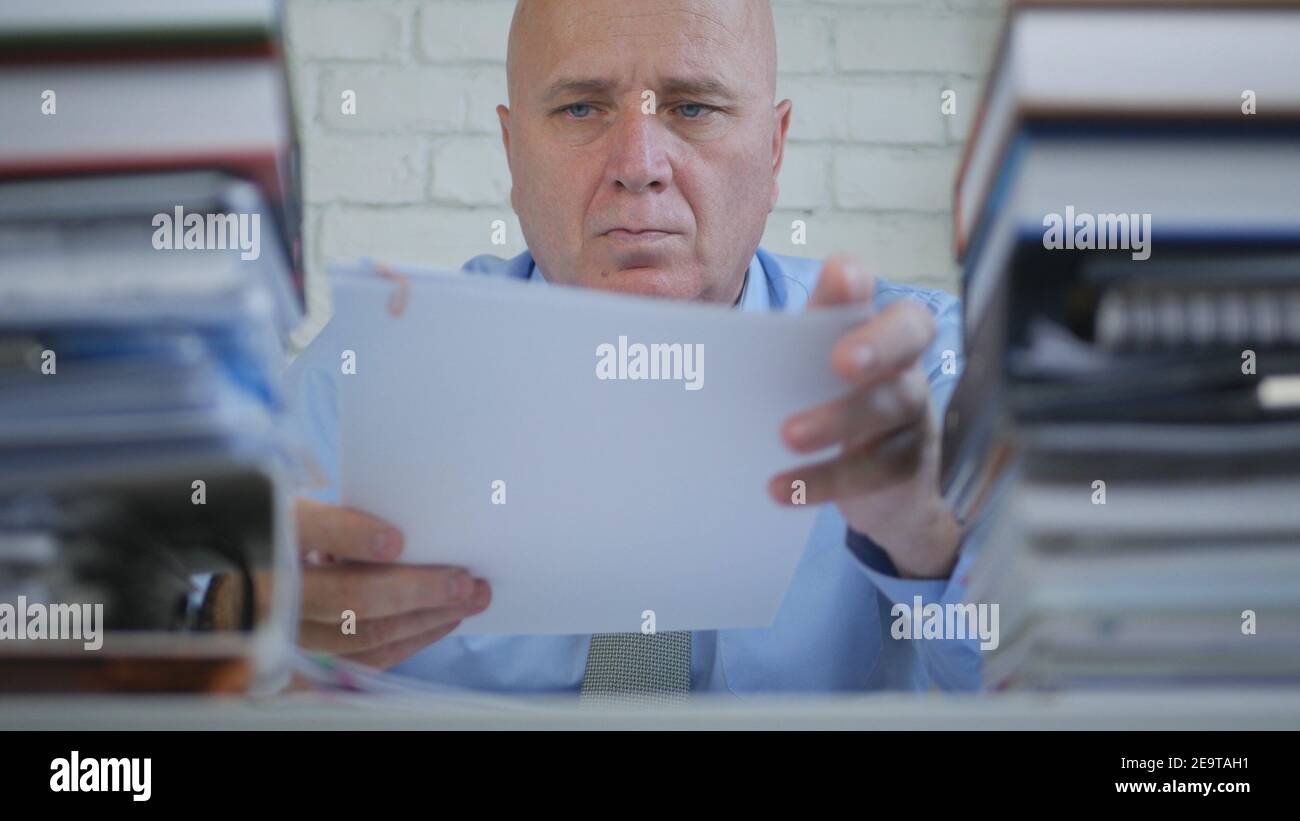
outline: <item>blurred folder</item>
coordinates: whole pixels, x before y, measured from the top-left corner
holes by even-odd
[[[964,521],[991,520],[969,578],[969,599],[1000,605],[1002,641],[984,659],[985,684],[1001,688],[1134,688],[1300,682],[1300,390],[1300,202],[1278,183],[1300,176],[1299,3],[1022,1],[1014,5],[958,182],[954,227],[963,264],[967,369],[954,394],[944,429],[943,487],[947,499]]]
[[[167,4],[137,0],[111,4],[48,0],[11,4],[0,14],[0,109],[7,111],[0,149],[0,605],[10,608],[102,607],[98,646],[38,631],[0,641],[0,691],[165,690],[241,691],[277,687],[288,676],[296,617],[297,565],[290,515],[291,463],[283,443],[283,402],[279,384],[289,332],[301,321],[303,301],[297,261],[298,203],[292,121],[278,42],[278,4],[265,0]]]

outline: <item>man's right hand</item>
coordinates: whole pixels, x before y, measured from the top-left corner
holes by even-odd
[[[392,565],[403,551],[403,536],[395,527],[359,511],[299,498],[296,509],[300,552],[304,556],[299,644],[309,650],[326,652],[386,670],[454,631],[463,618],[485,611],[492,593],[486,581],[473,579],[464,569],[442,566]],[[355,633],[344,633],[344,612],[355,612]]]

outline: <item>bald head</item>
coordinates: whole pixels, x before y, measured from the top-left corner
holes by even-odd
[[[725,302],[736,299],[774,202],[791,104],[775,105],[776,53],[772,13],[766,0],[519,0],[508,45],[509,107],[498,107],[512,178],[511,199],[532,255],[548,280],[589,287],[684,299]]]
[[[507,53],[508,91],[512,104],[516,98],[517,81],[521,73],[536,71],[536,62],[552,60],[559,45],[574,38],[593,38],[613,46],[638,40],[672,38],[684,46],[703,47],[714,45],[742,56],[741,62],[761,83],[770,102],[775,95],[776,71],[776,46],[773,16],[768,0],[559,0],[518,0],[510,29]]]

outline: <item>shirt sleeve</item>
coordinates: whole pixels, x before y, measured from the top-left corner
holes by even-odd
[[[966,577],[984,538],[987,522],[982,520],[965,534],[956,566],[948,579],[920,580],[900,578],[886,552],[868,537],[849,529],[846,540],[847,546],[864,572],[890,604],[891,621],[882,625],[881,642],[912,640],[929,680],[941,690],[973,691],[981,688],[981,637],[928,639],[913,637],[909,639],[896,636],[894,624],[932,603],[941,606],[966,602]]]
[[[846,536],[846,547],[880,593],[891,605],[891,612],[900,618],[932,603],[941,606],[965,602],[966,576],[978,553],[988,527],[986,516],[967,529],[960,546],[958,560],[949,578],[930,580],[902,579],[885,550],[866,535],[848,529]],[[933,413],[937,419],[942,419],[964,365],[961,334],[961,308],[958,299],[939,291],[897,288],[882,295],[884,303],[899,298],[911,298],[921,302],[936,316],[936,339],[921,358],[930,384]],[[882,642],[909,640],[913,642],[929,680],[941,690],[977,690],[981,686],[979,636],[962,639],[894,638],[894,620],[882,624]]]
[[[284,385],[291,424],[290,440],[295,452],[298,477],[297,494],[323,503],[338,504],[340,496],[340,481],[339,434],[336,373],[339,368],[339,347],[333,341],[331,326],[327,325],[289,367],[284,375]]]

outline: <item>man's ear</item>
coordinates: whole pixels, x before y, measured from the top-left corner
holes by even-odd
[[[510,139],[509,126],[510,110],[504,105],[498,105],[496,109],[499,118],[503,145],[506,154],[508,166],[510,161]]]
[[[773,180],[771,200],[769,207],[769,211],[775,208],[779,195],[779,185],[778,176],[783,162],[786,137],[791,119],[792,100],[786,99],[774,107],[773,113],[774,117],[773,142],[772,148],[773,154]]]

